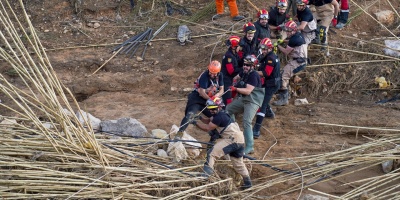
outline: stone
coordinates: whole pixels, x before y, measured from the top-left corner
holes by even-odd
[[[147,132],[147,130],[144,125],[143,125],[138,121],[136,119],[125,117],[127,118],[121,118],[117,120],[112,120],[102,121],[100,124],[101,130],[104,132],[109,132],[120,136],[141,137],[145,136]]]
[[[153,129],[151,133],[153,137],[163,139],[168,139],[169,135],[168,134],[165,130],[159,129]]]
[[[86,113],[86,112],[82,110],[78,110],[76,113],[76,115],[79,121],[83,126],[87,126],[86,121],[91,125],[94,130],[98,130],[100,127],[101,120],[93,116],[89,113]]]
[[[298,106],[301,105],[305,105],[309,104],[309,103],[306,98],[302,99],[296,99],[294,103],[294,105]]]
[[[385,40],[384,42],[386,47],[388,47],[389,48],[384,48],[383,50],[385,54],[391,56],[395,57],[399,57],[400,59],[400,52],[397,52],[400,51],[400,41],[398,40]],[[391,49],[395,49],[399,51],[397,51],[393,50]]]
[[[157,151],[157,155],[161,157],[168,157],[168,155],[166,151],[162,149],[158,149]]]
[[[381,23],[385,25],[389,26],[393,24],[395,20],[395,15],[393,11],[387,10],[383,10],[385,11],[379,11],[381,12],[374,13],[376,17],[377,20]]]
[[[100,23],[96,22],[93,24],[93,28],[96,29],[100,27]]]

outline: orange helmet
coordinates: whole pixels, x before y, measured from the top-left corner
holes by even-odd
[[[253,23],[249,22],[245,23],[247,24],[244,24],[243,28],[243,32],[246,33],[255,33],[256,31],[256,29]]]
[[[261,49],[272,49],[273,47],[272,41],[268,38],[265,38],[261,40],[259,46]]]
[[[267,10],[263,9],[261,11],[260,9],[257,13],[257,18],[262,19],[269,19],[269,15]]]
[[[297,31],[297,25],[293,20],[289,20],[291,21],[286,22],[284,26],[284,30],[288,32],[295,31]]]
[[[244,64],[251,64],[249,65],[254,66],[258,64],[258,61],[256,56],[254,55],[247,55],[244,59]]]
[[[297,5],[307,5],[308,4],[308,0],[296,0]]]
[[[226,42],[227,45],[232,47],[236,47],[238,46],[240,41],[240,37],[238,36],[232,35],[234,36],[230,36],[228,40]]]
[[[209,72],[214,73],[219,73],[221,70],[221,63],[219,61],[213,60],[208,66],[208,68]]]
[[[287,2],[287,0],[277,0],[276,3],[277,8],[286,9],[288,5]]]

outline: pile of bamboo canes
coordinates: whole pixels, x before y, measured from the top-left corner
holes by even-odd
[[[15,120],[15,122],[0,126],[0,195],[6,199],[47,199],[51,198],[74,199],[80,198],[127,199],[219,199],[223,198],[238,199],[272,198],[279,199],[280,195],[295,194],[301,195],[303,190],[319,183],[359,172],[360,170],[375,167],[384,161],[398,158],[397,152],[393,147],[400,142],[399,129],[389,131],[381,129],[382,135],[365,144],[325,154],[297,157],[289,159],[254,160],[245,162],[255,165],[261,165],[269,168],[268,173],[263,176],[253,178],[254,187],[244,191],[238,190],[232,177],[222,178],[216,175],[206,180],[197,176],[202,167],[194,159],[184,163],[172,163],[170,159],[155,156],[151,154],[154,144],[149,143],[137,146],[129,145],[152,141],[157,142],[157,139],[142,139],[124,138],[124,140],[114,140],[107,135],[95,134],[89,123],[81,124],[76,117],[67,114],[80,108],[68,88],[64,87],[57,77],[23,6],[23,1],[19,0],[19,9],[5,1],[0,1],[0,20],[1,26],[0,41],[5,48],[0,48],[0,57],[10,65],[18,74],[23,86],[13,85],[6,77],[0,76],[0,92],[8,97],[7,101],[0,104],[15,115],[5,116],[1,120]],[[343,184],[352,186],[352,190],[340,196],[319,192],[332,198],[350,199],[357,198],[364,192],[374,195],[375,199],[398,199],[400,195],[400,179],[398,175],[400,168],[389,173]],[[278,192],[270,193],[268,197],[261,197],[259,193],[275,187],[281,188]],[[217,165],[227,165],[228,161],[219,161]],[[51,124],[53,128],[44,125],[44,120]]]

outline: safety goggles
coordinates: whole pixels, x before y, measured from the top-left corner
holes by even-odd
[[[278,2],[278,8],[285,8],[286,10],[287,4],[286,3],[282,2]]]
[[[267,19],[268,20],[269,19],[269,15],[267,14],[261,14],[259,18],[262,19]]]
[[[262,44],[260,45],[260,49],[265,50],[263,49],[268,49],[268,47],[266,45]]]

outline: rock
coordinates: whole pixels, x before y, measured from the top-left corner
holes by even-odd
[[[136,60],[140,62],[143,61],[143,58],[139,56],[138,57],[137,55]]]
[[[140,122],[135,119],[131,118],[121,118],[117,120],[112,120],[104,121],[100,122],[101,130],[105,132],[110,132],[117,135],[121,136],[142,137],[147,133],[145,126],[143,126]]]
[[[380,165],[382,165],[382,169],[384,173],[388,173],[391,172],[391,171],[393,167],[393,160],[387,160],[389,161],[385,161]]]
[[[170,142],[168,146],[167,152],[169,156],[173,157],[173,161],[176,162],[180,162],[180,161],[188,158],[188,155],[186,150],[182,142]]]
[[[330,200],[328,199],[330,198],[317,195],[307,194],[305,195],[301,198],[299,199],[304,200]]]
[[[153,129],[152,132],[152,136],[157,138],[164,139],[168,139],[169,135],[168,134],[165,130],[159,129]]]
[[[7,127],[7,130],[12,130],[12,129],[15,125],[13,124],[17,124],[17,121],[14,119],[8,119],[6,118],[2,121],[1,121],[0,125],[3,126]]]
[[[385,41],[385,46],[389,47],[389,48],[385,48],[383,49],[385,54],[391,56],[396,57],[400,57],[400,52],[397,52],[400,51],[400,41],[398,40],[385,40],[384,43]],[[391,50],[394,49],[399,50],[397,51]],[[391,49],[389,49],[390,47]]]
[[[153,62],[153,65],[156,65],[160,62],[157,60]]]
[[[189,156],[192,158],[194,158],[200,155],[200,152],[201,144],[196,142],[183,142],[183,144],[187,144],[190,145],[191,148],[186,150],[188,156]],[[182,137],[182,141],[183,140],[197,141],[195,138],[190,135],[185,131]],[[175,125],[173,125],[170,131],[170,133],[173,133],[173,136],[179,129],[179,127]],[[172,136],[171,137],[172,139]],[[197,147],[199,148],[196,148]]]
[[[395,20],[395,15],[393,11],[387,10],[383,10],[385,11],[382,11],[375,13],[376,19],[381,23],[385,25],[389,26],[393,24]]]
[[[96,22],[92,25],[94,26],[92,27],[96,29],[100,27],[100,23]]]
[[[79,109],[76,113],[76,115],[79,121],[82,125],[87,126],[86,121],[91,125],[93,129],[98,130],[100,127],[101,120],[93,116],[89,113],[84,112],[86,111],[80,110],[79,112]]]
[[[363,192],[360,196],[360,200],[371,200],[376,198],[372,195],[367,193],[368,192]]]
[[[168,155],[166,151],[162,149],[158,149],[157,151],[157,155],[161,157],[168,157]]]
[[[309,103],[306,98],[302,99],[296,99],[294,103],[294,105],[298,106],[301,105],[305,105],[309,104]]]
[[[49,122],[44,122],[46,123],[42,123],[43,127],[47,128],[45,129],[50,129],[54,128],[53,124]]]

